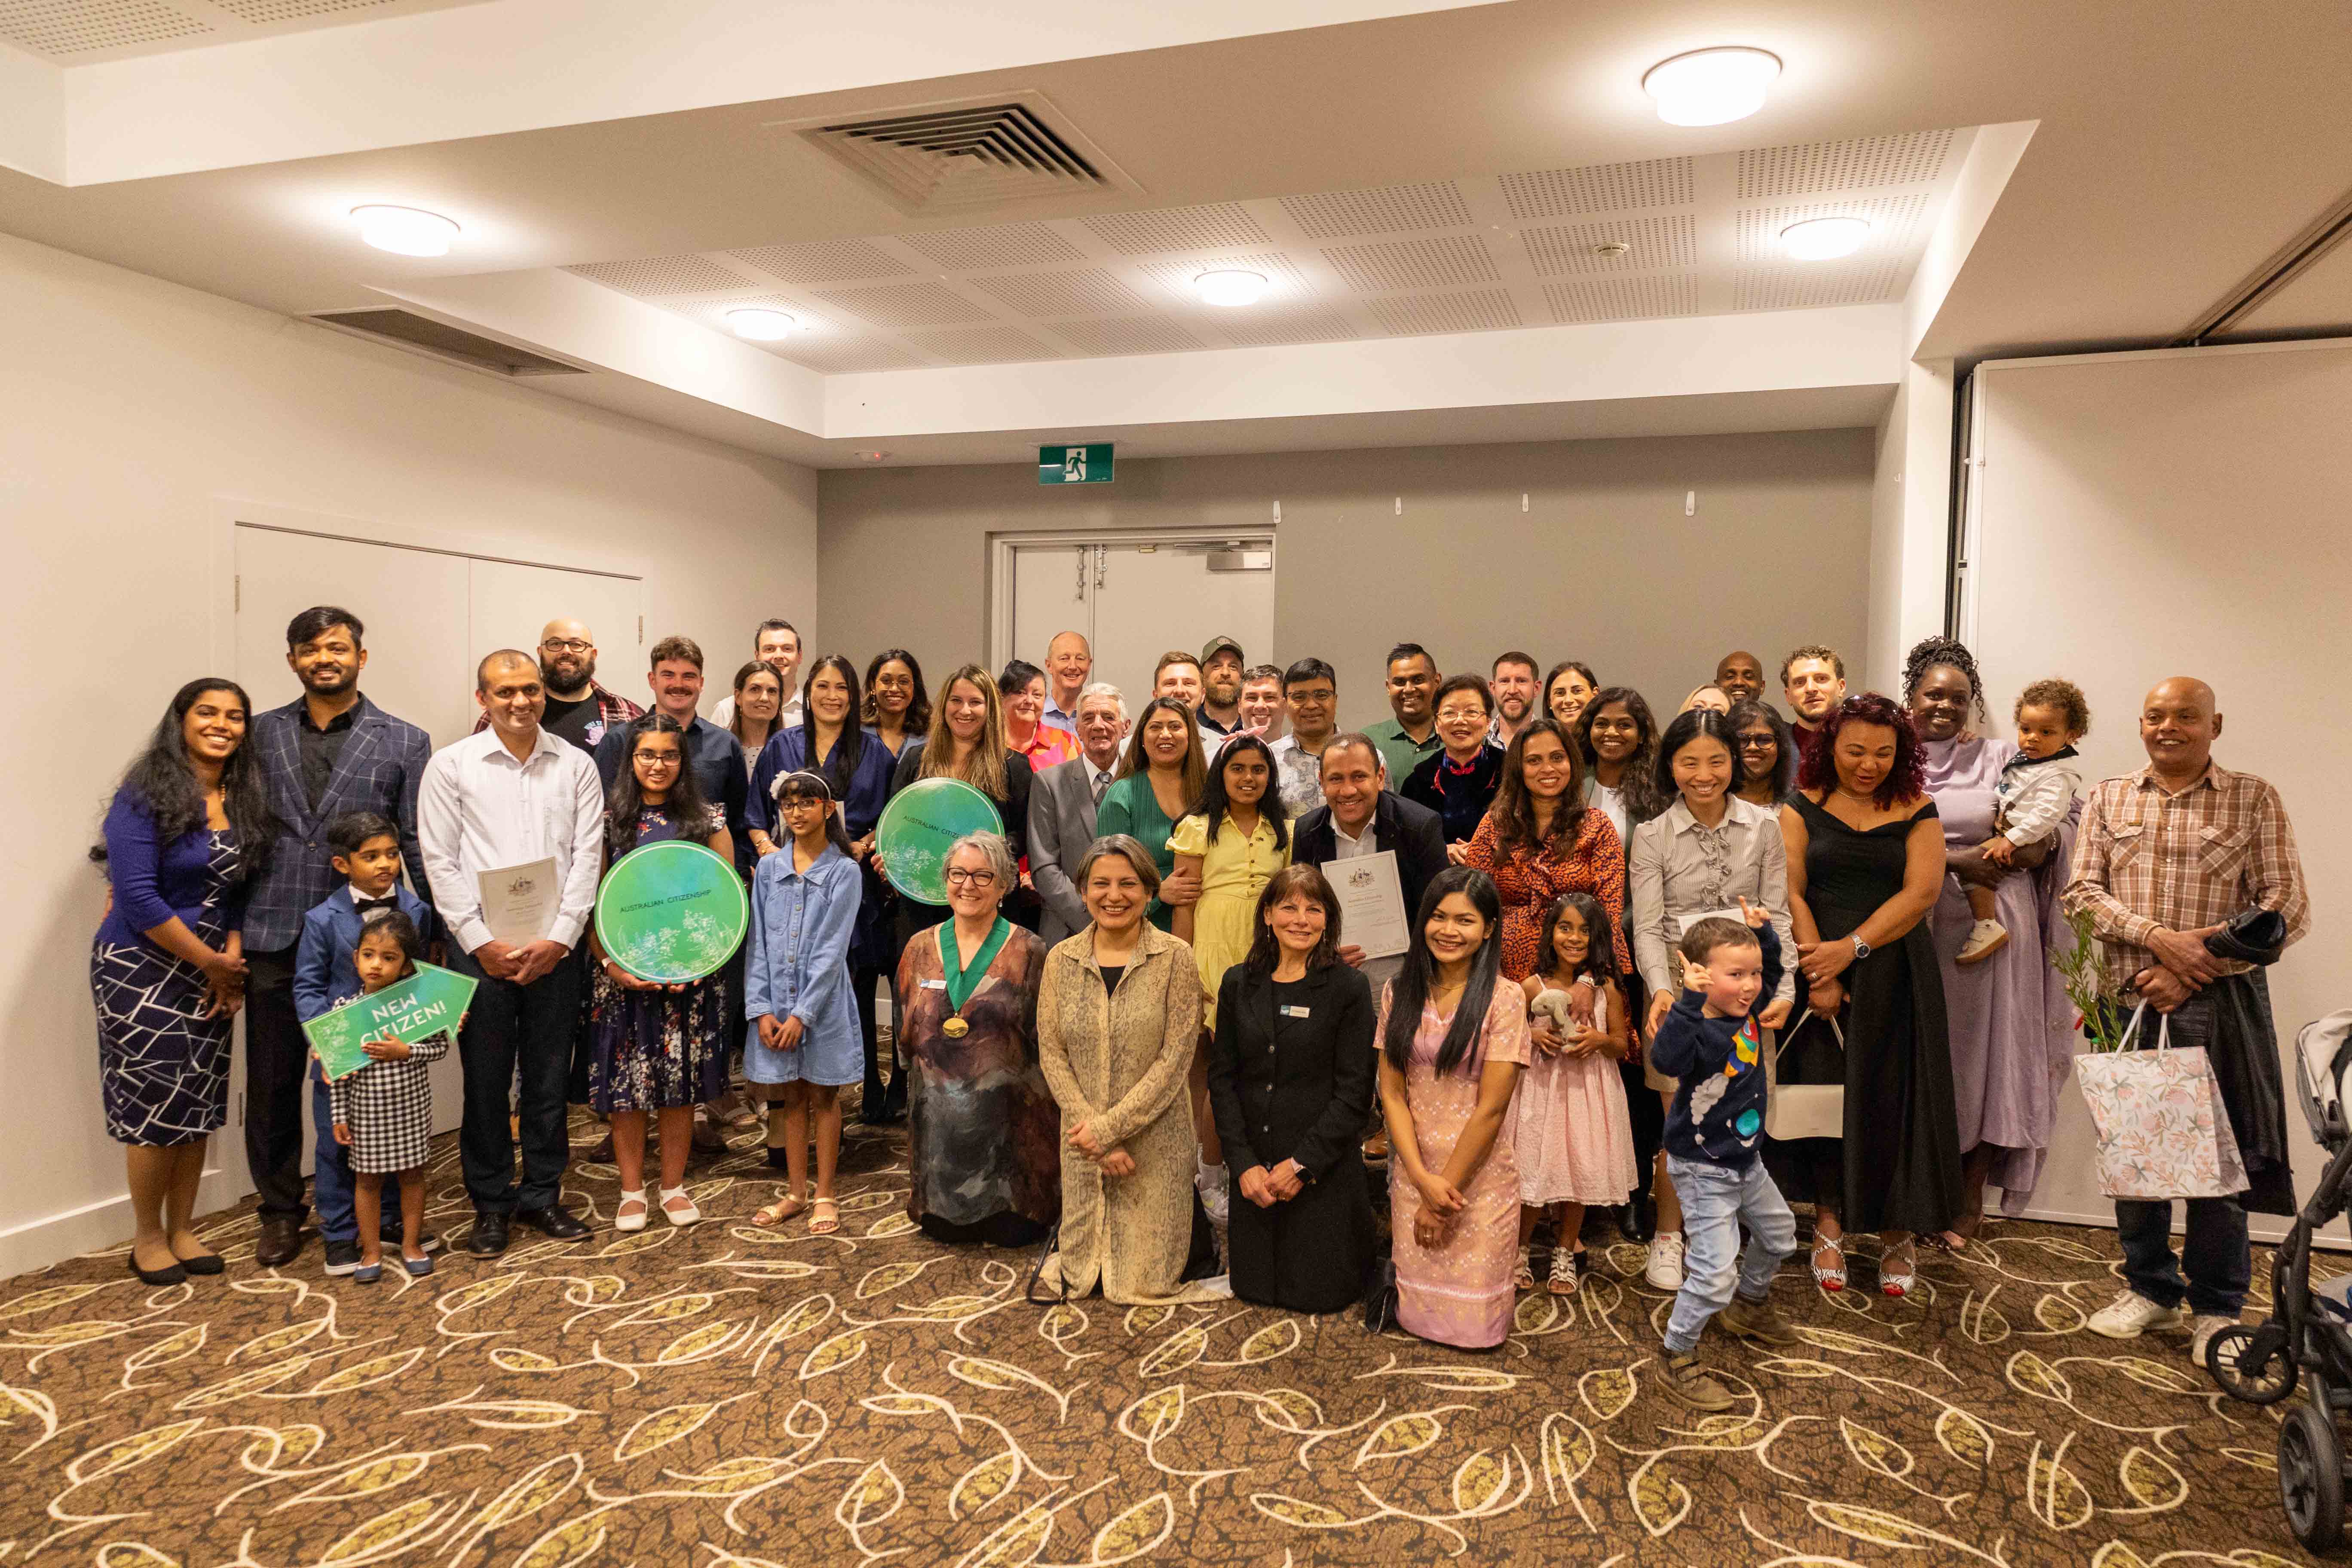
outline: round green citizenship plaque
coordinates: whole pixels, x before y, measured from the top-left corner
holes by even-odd
[[[594,928],[604,951],[614,962],[640,979],[666,984],[699,980],[721,969],[743,941],[748,929],[749,903],[743,882],[729,861],[697,843],[671,840],[645,845],[616,860],[602,883],[594,907]]]
[[[887,878],[903,895],[922,903],[942,906],[947,900],[943,862],[950,848],[961,837],[978,832],[1003,833],[1003,823],[993,804],[982,792],[959,780],[936,777],[913,783],[890,799],[877,826],[875,847],[883,858]]]

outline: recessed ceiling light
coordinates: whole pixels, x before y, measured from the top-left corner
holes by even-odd
[[[438,257],[447,254],[452,240],[461,230],[454,220],[427,211],[394,205],[365,205],[352,208],[350,216],[359,223],[362,239],[370,246],[388,252],[413,257]]]
[[[1643,79],[1643,89],[1656,101],[1658,116],[1667,123],[1686,126],[1716,125],[1739,120],[1757,112],[1765,103],[1767,89],[1781,71],[1780,58],[1766,50],[1742,47],[1706,48],[1674,57],[1654,67]]]
[[[1196,276],[1192,281],[1200,298],[1208,304],[1223,307],[1244,307],[1256,303],[1267,290],[1268,279],[1258,272],[1237,269],[1217,269],[1204,272]]]
[[[1798,260],[1818,260],[1838,258],[1853,254],[1867,238],[1872,229],[1867,220],[1853,216],[1832,216],[1796,223],[1781,230],[1780,237],[1787,255]]]
[[[773,341],[784,338],[799,325],[796,318],[784,311],[763,308],[741,308],[725,311],[725,318],[730,330],[740,337],[753,341]]]

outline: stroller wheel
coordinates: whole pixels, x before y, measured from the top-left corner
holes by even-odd
[[[2210,1340],[2205,1355],[2205,1368],[2223,1392],[2234,1399],[2259,1405],[2276,1404],[2294,1391],[2298,1381],[2295,1363],[2286,1352],[2286,1329],[2274,1321],[2255,1325],[2235,1325],[2221,1330]]]
[[[2287,1412],[2278,1436],[2279,1479],[2284,1510],[2292,1531],[2301,1543],[2314,1552],[2326,1552],[2340,1543],[2343,1534],[2345,1503],[2342,1447],[2330,1418],[2309,1402],[2299,1402]]]

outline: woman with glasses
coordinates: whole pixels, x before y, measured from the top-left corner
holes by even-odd
[[[1034,1245],[1058,1218],[1061,1205],[1058,1111],[1040,1070],[1036,1037],[1038,994],[1047,948],[1039,937],[1004,919],[1000,906],[1017,878],[1003,837],[983,832],[959,838],[945,858],[950,919],[909,942],[897,972],[894,1012],[912,1088],[909,1099],[909,1216],[935,1239],[1012,1247]]]
[[[1496,798],[1503,773],[1505,751],[1488,739],[1494,702],[1487,682],[1472,673],[1449,677],[1438,689],[1434,700],[1435,731],[1443,749],[1416,766],[1399,790],[1403,798],[1440,814],[1451,861],[1464,864],[1467,846]]]
[[[1798,753],[1789,728],[1777,710],[1761,702],[1749,699],[1735,705],[1728,715],[1738,741],[1738,783],[1733,793],[1738,798],[1776,811],[1794,790]]]

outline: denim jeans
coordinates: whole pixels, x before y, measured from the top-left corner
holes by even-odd
[[[316,1145],[313,1175],[312,1199],[321,1237],[328,1242],[357,1243],[357,1226],[353,1198],[354,1180],[347,1150],[334,1138],[331,1098],[320,1069],[313,1060],[308,1074]],[[382,1188],[382,1226],[396,1234],[403,1219],[397,1181],[386,1180]]]
[[[1684,1210],[1684,1278],[1664,1340],[1668,1352],[1678,1354],[1695,1348],[1708,1321],[1731,1300],[1736,1281],[1739,1294],[1751,1300],[1762,1300],[1781,1261],[1798,1250],[1793,1215],[1759,1157],[1741,1169],[1684,1159],[1669,1152],[1666,1166]],[[1739,1229],[1744,1222],[1751,1237],[1743,1254],[1739,1248]]]
[[[2186,1235],[2181,1255],[2177,1260],[2170,1243],[2171,1201],[2115,1200],[2118,1237],[2124,1253],[2126,1279],[2135,1292],[2167,1308],[2178,1307],[2185,1299],[2193,1315],[2239,1316],[2252,1276],[2246,1213],[2236,1197],[2186,1199]]]

